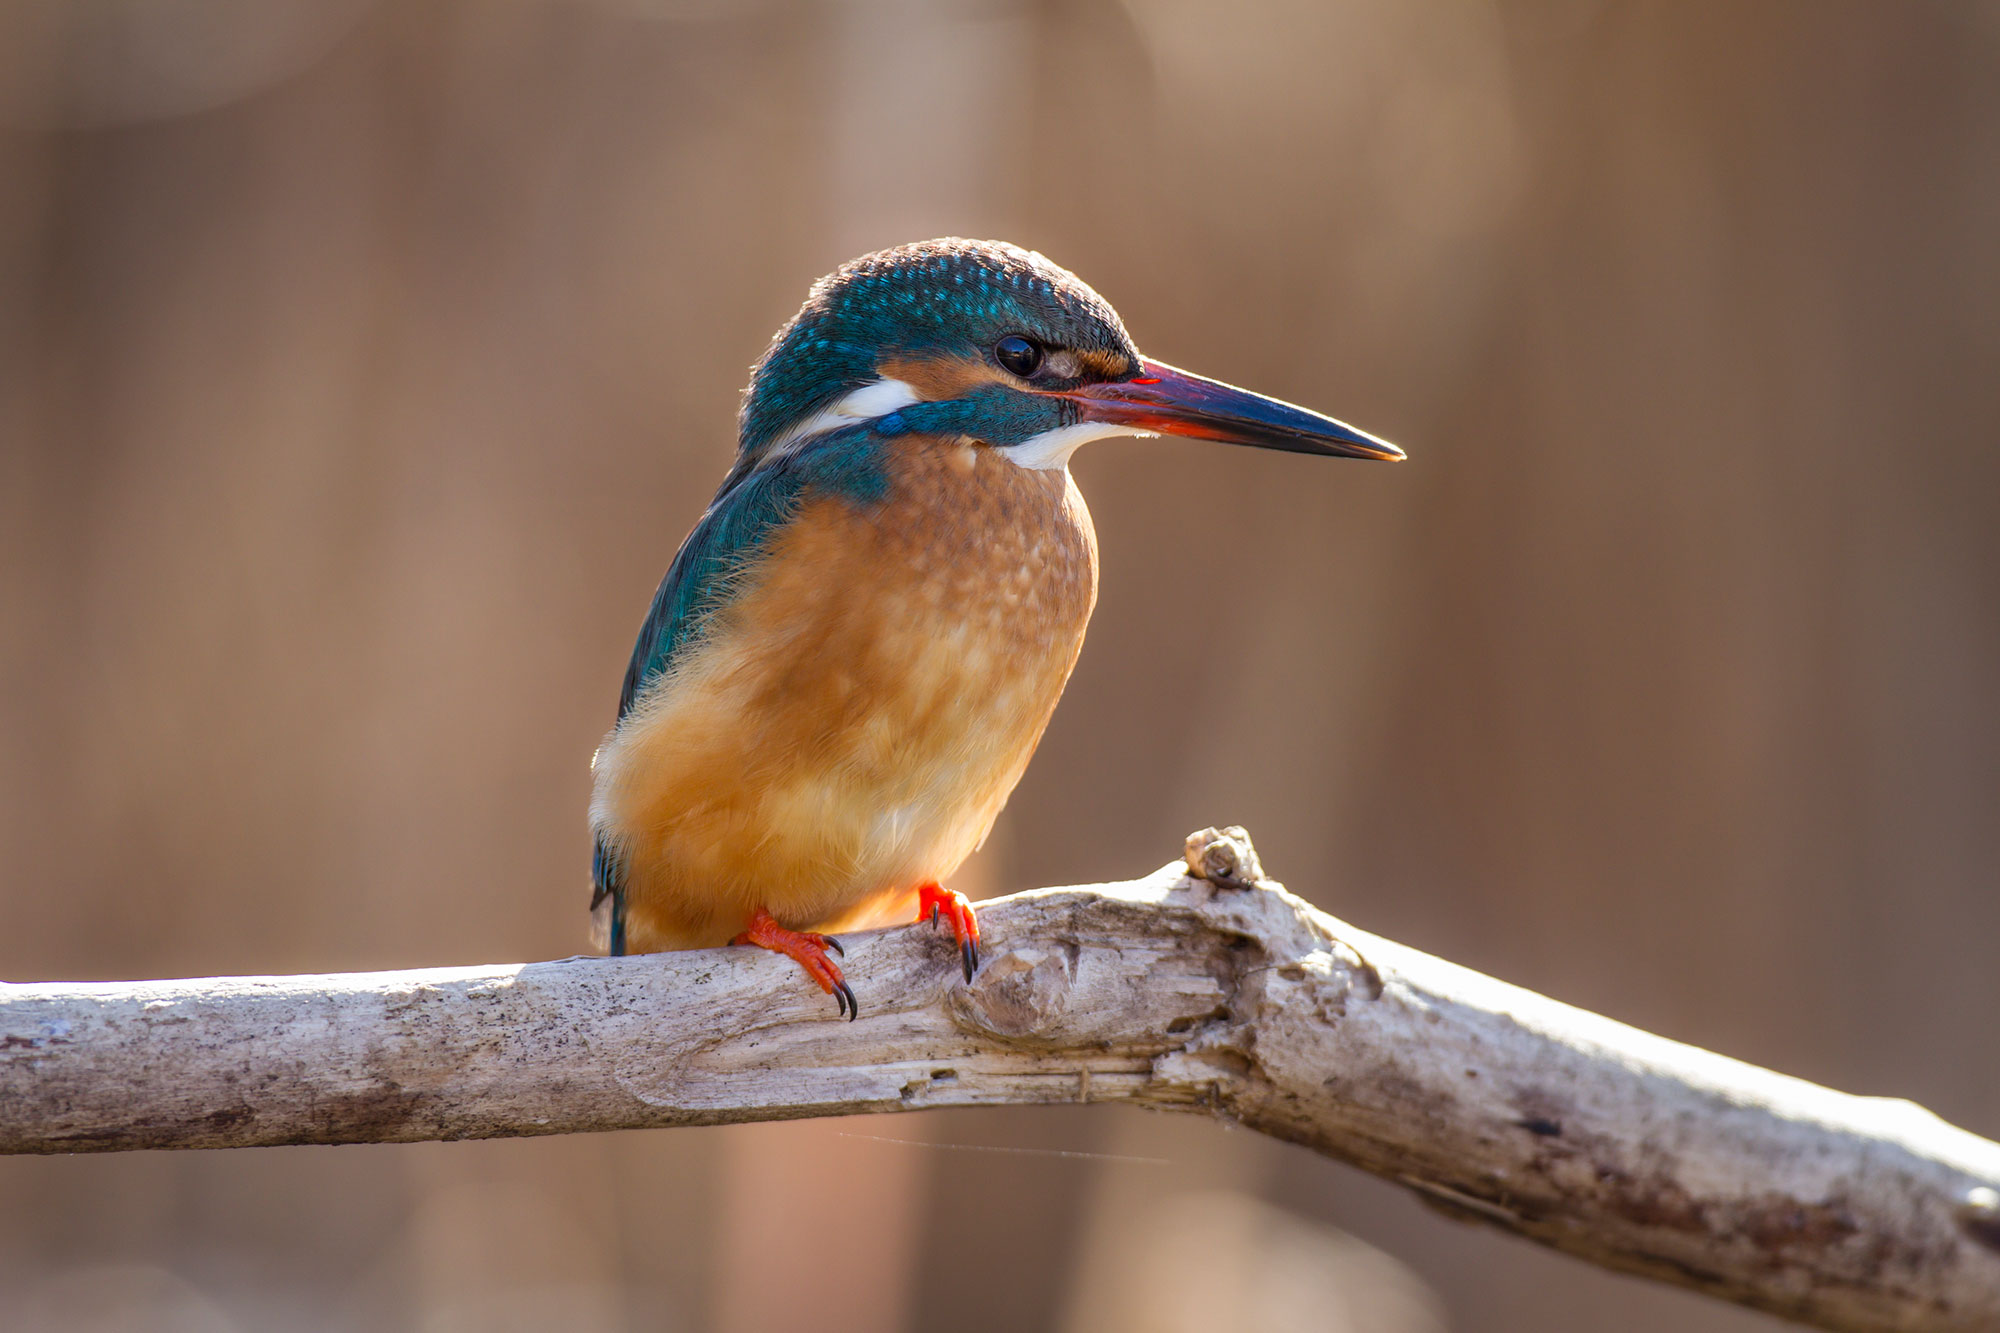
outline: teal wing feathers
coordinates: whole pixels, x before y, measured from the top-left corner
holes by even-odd
[[[732,472],[678,552],[657,589],[641,628],[623,681],[618,714],[622,720],[646,686],[665,672],[680,651],[698,640],[701,626],[725,599],[730,576],[754,555],[770,532],[781,524],[798,498],[799,479],[796,471],[776,468]]]

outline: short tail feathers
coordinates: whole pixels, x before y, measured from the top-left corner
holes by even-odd
[[[612,956],[623,956],[626,952],[625,898],[622,868],[614,851],[599,834],[594,843],[592,870],[593,895],[590,908],[594,914],[608,896],[610,903],[607,953]]]

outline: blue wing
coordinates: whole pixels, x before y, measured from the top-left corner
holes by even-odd
[[[740,459],[679,551],[659,585],[638,636],[621,691],[618,715],[621,721],[647,687],[669,669],[682,653],[699,642],[708,620],[730,597],[736,575],[757,555],[770,536],[785,523],[809,492],[835,493],[861,502],[879,497],[886,484],[878,454],[863,443],[865,428],[822,437],[787,455],[761,464]],[[598,837],[593,856],[593,910],[609,895],[613,900],[609,952],[624,953],[623,874],[616,849]]]
[[[783,522],[798,500],[799,478],[794,470],[739,470],[732,472],[674,558],[657,589],[638,636],[622,685],[618,715],[621,721],[645,687],[666,671],[680,651],[698,640],[701,627],[723,601],[730,575],[757,553],[765,538]]]

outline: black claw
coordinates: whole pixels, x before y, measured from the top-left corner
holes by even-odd
[[[823,937],[825,947],[831,948],[835,953],[844,958],[845,954],[844,949],[838,939],[830,936]]]
[[[839,995],[844,998],[846,1016],[849,1022],[858,1017],[858,1003],[849,985],[844,980],[836,983],[836,990]]]
[[[935,901],[931,904],[930,923],[934,926],[938,923],[940,912],[940,905]]]
[[[841,1017],[845,1017],[847,1011],[846,1006],[846,993],[847,989],[844,983],[834,983],[833,994],[836,1000],[837,1012]]]
[[[969,938],[962,942],[961,949],[963,967],[965,979],[969,984],[973,979],[978,963],[978,949],[975,941]]]

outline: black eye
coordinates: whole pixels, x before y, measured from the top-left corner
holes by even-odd
[[[1039,346],[1023,336],[1011,335],[1000,339],[994,346],[994,356],[1001,366],[1014,375],[1024,378],[1031,377],[1042,365],[1045,351]]]

